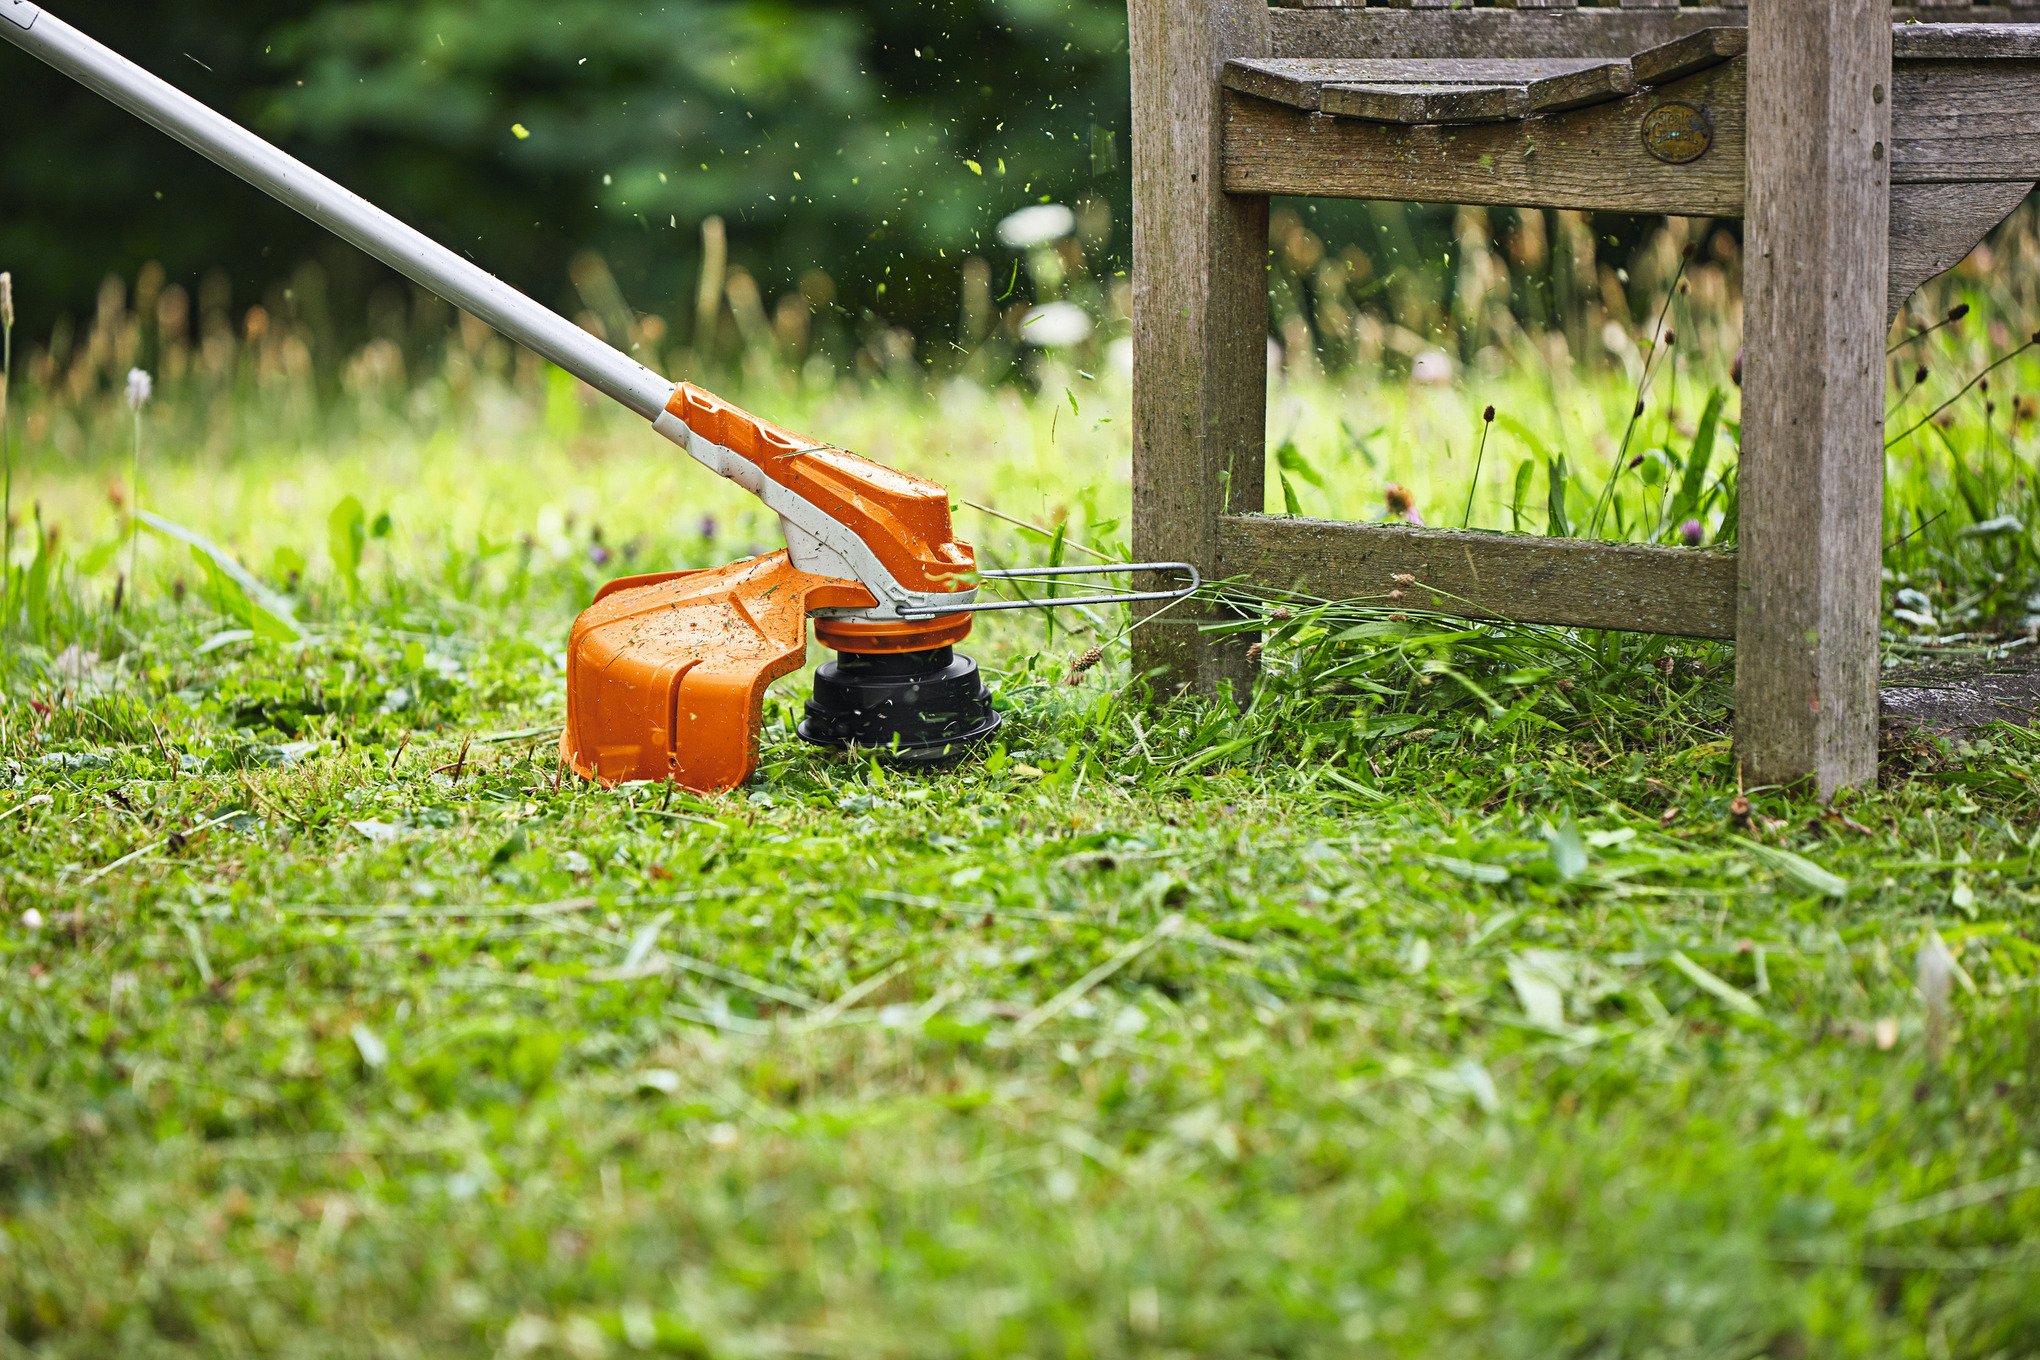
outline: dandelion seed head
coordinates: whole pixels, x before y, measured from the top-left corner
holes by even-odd
[[[151,399],[153,388],[152,378],[145,370],[138,368],[131,368],[127,376],[126,387],[126,399],[130,408],[138,411]]]

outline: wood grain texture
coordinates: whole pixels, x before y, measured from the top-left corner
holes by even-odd
[[[2040,179],[2040,59],[1997,59],[1971,61],[1911,60],[1896,62],[1892,77],[1891,152],[1894,183],[2025,181]]]
[[[1239,192],[1740,217],[1745,188],[1742,169],[1746,60],[1733,58],[1700,73],[1621,100],[1563,114],[1479,128],[1418,127],[1390,132],[1242,100],[1228,103],[1224,183]],[[2040,61],[2003,58],[1972,62],[1910,60],[1896,63],[1891,78],[1890,177],[1895,184],[2030,183],[2040,179]],[[1675,98],[1705,108],[1714,129],[1714,146],[1699,160],[1684,166],[1665,166],[1644,152],[1637,130],[1648,109]],[[1396,63],[1317,61],[1287,86],[1291,100],[1325,102],[1324,93],[1357,70],[1373,72]],[[1336,100],[1322,110],[1408,123],[1419,121],[1416,105],[1394,118]],[[1234,84],[1249,85],[1248,74],[1227,73]]]
[[[1472,617],[1724,639],[1735,635],[1737,566],[1733,555],[1644,545],[1289,518],[1234,516],[1220,521],[1221,579],[1244,577],[1253,584],[1331,599],[1369,599],[1385,603],[1389,591],[1401,588],[1406,607]],[[1397,573],[1412,575],[1419,585],[1397,585]]]
[[[1378,61],[1374,60],[1290,58],[1286,59],[1236,59],[1227,63],[1221,82],[1228,88],[1308,111],[1321,108],[1321,90],[1326,83],[1440,85],[1456,84],[1528,86],[1531,82],[1575,74],[1592,68],[1619,64],[1605,58],[1543,59],[1516,61],[1499,59]]]
[[[1627,61],[1608,61],[1579,71],[1532,80],[1528,87],[1530,108],[1537,112],[1554,112],[1604,103],[1636,91],[1636,82]]]
[[[1224,185],[1230,192],[1472,204],[1519,205],[1694,216],[1742,216],[1745,187],[1742,160],[1745,120],[1742,58],[1616,102],[1511,124],[1401,128],[1303,112],[1229,91],[1225,105]],[[1688,165],[1667,165],[1650,156],[1641,143],[1640,121],[1651,108],[1676,99],[1706,110],[1713,130],[1712,149]]]
[[[1564,5],[1466,10],[1404,10],[1329,3],[1275,7],[1271,15],[1271,54],[1276,56],[1453,57],[1560,57],[1584,54],[1625,57],[1707,28],[1745,25],[1747,7],[1656,9],[1579,9]],[[2035,56],[2036,33],[2022,28],[2040,21],[2040,6],[2021,4],[1927,9],[1895,8],[1897,57],[1972,57],[1995,46],[2009,55]]]
[[[1529,90],[1519,85],[1441,84],[1437,85],[1332,83],[1321,87],[1320,102],[1323,112],[1336,116],[1407,125],[1428,125],[1514,121],[1530,112]]]
[[[1812,780],[1822,794],[1875,780],[1883,469],[1884,348],[1891,210],[1889,160],[1880,153],[1891,138],[1892,102],[1875,96],[1892,78],[1890,0],[1769,0],[1750,11],[1749,202],[1745,228],[1745,319],[1737,644],[1737,754],[1750,784]]]
[[[1725,26],[1707,29],[1639,53],[1631,59],[1632,72],[1639,85],[1658,85],[1690,75],[1745,53],[1747,49],[1747,28]]]
[[[2019,11],[2024,24],[2013,25],[2010,14],[1992,23],[1970,22],[1942,22],[1898,25],[1894,31],[1894,59],[1949,59],[1972,60],[2011,59],[2040,59],[2040,28],[2030,26],[2040,10]]]
[[[1264,484],[1267,202],[1263,196],[1228,194],[1221,189],[1221,72],[1227,58],[1266,56],[1268,10],[1264,0],[1130,0],[1129,21],[1132,84],[1133,312],[1135,348],[1132,413],[1133,545],[1150,560],[1189,560],[1208,570],[1216,563],[1217,519],[1226,509],[1259,509]],[[1207,639],[1197,631],[1196,616],[1180,608],[1134,631],[1134,664],[1141,673],[1161,672],[1165,684],[1238,691],[1249,676],[1248,638]]]
[[[1502,57],[1506,58],[1599,56],[1623,58],[1708,27],[1742,24],[1745,11],[1732,9],[1487,8],[1463,11],[1321,8],[1279,8],[1270,12],[1271,55],[1279,57],[1456,58]]]
[[[1960,263],[1996,227],[2016,209],[2035,185],[2027,182],[1983,184],[1894,184],[1891,191],[1890,261],[1887,294],[1887,326],[1895,319],[1907,300],[1923,283]]]

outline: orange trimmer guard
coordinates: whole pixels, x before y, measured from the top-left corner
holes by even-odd
[[[857,583],[800,572],[779,552],[712,569],[627,578],[607,584],[573,627],[568,656],[568,715],[559,753],[578,775],[610,784],[636,780],[669,780],[696,792],[722,792],[743,784],[757,768],[763,692],[771,681],[800,668],[806,656],[806,620],[809,609],[871,607],[877,602]]]

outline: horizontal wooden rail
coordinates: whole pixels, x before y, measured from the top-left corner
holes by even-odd
[[[2017,48],[2006,42],[1992,44],[2001,50],[2029,50],[2027,57],[1901,58],[1893,66],[1891,173],[1892,184],[2040,180],[2040,26],[2001,30],[1999,34],[2024,40]]]
[[[1456,10],[1394,9],[1274,8],[1270,14],[1270,56],[1327,57],[1560,57],[1586,55],[1627,56],[1704,27],[1744,23],[1747,11],[1739,9],[1466,9]]]
[[[1224,187],[1228,192],[1509,206],[1532,204],[1555,208],[1695,216],[1741,217],[1745,198],[1746,58],[1736,58],[1690,76],[1610,102],[1515,121],[1409,127],[1309,111],[1233,90],[1225,102]],[[1893,185],[2040,181],[2040,60],[1998,57],[1973,60],[1909,59],[1896,62],[1893,78],[1892,173]],[[1647,113],[1674,101],[1704,110],[1713,138],[1706,152],[1686,164],[1667,164],[1648,153],[1640,131]]]
[[[1724,639],[1735,637],[1737,564],[1734,556],[1718,552],[1575,539],[1261,516],[1231,516],[1220,519],[1217,577],[1323,598],[1389,604],[1389,592],[1400,589],[1405,607],[1486,619]],[[1417,584],[1397,583],[1398,574],[1412,577]]]
[[[1687,216],[1741,217],[1744,205],[1745,59],[1737,58],[1641,94],[1524,121],[1444,126],[1401,126],[1308,112],[1251,95],[1229,92],[1224,107],[1224,190],[1239,193],[1560,208]],[[1712,129],[1712,146],[1699,159],[1683,165],[1665,164],[1647,153],[1639,129],[1646,112],[1671,100],[1705,109]]]
[[[1436,58],[1626,56],[1708,27],[1745,24],[1747,8],[1406,8],[1313,5],[1275,8],[1270,13],[1268,57]],[[1963,55],[1945,50],[1957,44],[1974,45],[1978,27],[2017,25],[2001,43],[2040,43],[2040,8],[2023,5],[1895,7],[1894,50],[1898,58]]]

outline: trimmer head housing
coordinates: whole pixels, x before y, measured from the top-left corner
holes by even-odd
[[[934,766],[954,760],[998,730],[1002,723],[974,661],[944,646],[926,651],[869,655],[845,651],[819,668],[798,734],[810,743],[842,749],[870,749],[890,763],[902,766]]]

